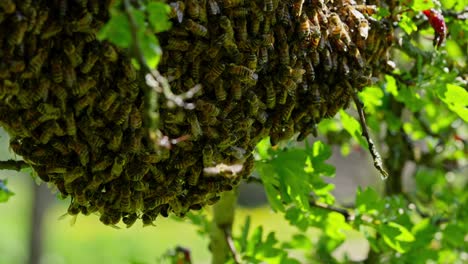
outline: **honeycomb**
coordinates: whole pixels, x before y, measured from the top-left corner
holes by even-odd
[[[161,132],[171,138],[186,138],[168,148],[155,148],[146,137],[142,115],[144,75],[133,67],[127,52],[107,42],[96,41],[96,34],[109,18],[109,4],[114,1],[85,0],[25,1],[3,0],[0,4],[0,123],[11,135],[10,148],[32,166],[39,178],[56,186],[63,197],[72,197],[68,211],[70,215],[98,213],[103,224],[116,226],[121,220],[128,228],[139,219],[146,225],[151,225],[159,215],[166,217],[171,213],[182,217],[190,210],[198,210],[217,201],[221,192],[230,190],[251,173],[254,162],[252,151],[261,139],[270,135],[272,145],[298,134],[298,141],[316,133],[316,126],[322,119],[333,117],[340,108],[347,108],[353,94],[369,84],[387,62],[392,30],[390,23],[371,18],[377,7],[352,1],[204,0],[166,1],[171,7],[170,15],[173,26],[170,31],[158,35],[164,52],[158,70],[167,77],[174,93],[183,93],[200,83],[202,88],[191,100],[196,107],[192,110],[169,106],[164,98],[160,99]]]

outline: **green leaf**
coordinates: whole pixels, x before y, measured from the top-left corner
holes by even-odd
[[[408,16],[406,14],[402,14],[401,19],[399,23],[400,28],[402,28],[405,32],[406,34],[410,35],[412,32],[417,31],[417,27],[413,20]]]
[[[468,92],[463,88],[457,85],[451,84],[447,84],[444,90],[439,89],[437,94],[440,99],[447,105],[449,109],[456,113],[456,114],[466,122],[468,122]]]
[[[425,102],[421,99],[420,95],[413,89],[406,87],[408,86],[402,86],[404,87],[400,87],[399,93],[396,97],[397,100],[406,104],[404,105],[413,112],[417,112],[421,110],[424,106]]]
[[[279,185],[278,179],[277,178],[277,174],[273,167],[269,164],[262,162],[256,162],[255,167],[259,174],[262,180],[263,185],[265,189],[269,203],[274,211],[284,211],[284,207],[282,202],[281,195],[275,187]]]
[[[305,232],[309,226],[309,220],[303,211],[298,208],[294,206],[288,208],[285,213],[285,219],[298,228],[302,231]]]
[[[387,92],[393,94],[391,95],[397,96],[398,94],[398,90],[396,81],[394,77],[389,75],[385,75],[386,84],[386,88],[385,86]]]
[[[7,187],[7,180],[1,180],[0,178],[0,203],[3,203],[8,201],[10,197],[14,195],[14,193],[10,191]]]
[[[443,231],[443,241],[448,244],[454,247],[458,247],[464,244],[465,244],[465,239],[466,233],[462,231],[464,227],[460,227],[458,224],[452,223],[451,223],[447,225]]]
[[[261,159],[265,159],[264,160],[272,158],[270,157],[269,150],[271,149],[271,145],[269,137],[262,139],[256,146],[256,151]]]
[[[366,112],[371,113],[375,113],[377,108],[383,105],[382,98],[383,100],[384,94],[381,88],[376,86],[368,86],[370,87],[366,87],[363,91],[359,93],[359,97],[365,106],[366,110]]]
[[[250,215],[248,216],[246,216],[244,225],[242,227],[242,231],[240,239],[239,238],[240,248],[241,252],[246,251],[248,242],[248,236],[250,229],[251,219]]]
[[[170,13],[170,7],[166,4],[162,2],[152,2],[147,5],[148,15],[148,19],[153,28],[154,32],[157,33],[169,30],[171,27],[171,23],[169,20],[168,14]]]
[[[368,147],[367,143],[363,137],[362,134],[362,130],[360,124],[356,119],[349,115],[343,110],[340,110],[339,114],[344,128],[363,148],[367,148]]]
[[[364,191],[359,187],[357,191],[356,198],[356,208],[359,212],[364,213],[372,214],[376,215],[383,210],[384,206],[384,202],[376,191],[370,187],[367,187]]]
[[[110,19],[97,34],[97,38],[100,40],[104,40],[106,39],[110,41],[116,45],[122,48],[128,48],[132,42],[132,38],[130,30],[130,24],[126,16],[123,12],[111,8],[111,17]]]
[[[424,0],[413,0],[413,2],[411,6],[411,9],[417,12],[418,12],[429,9],[434,7],[434,3],[432,1]]]
[[[283,243],[283,248],[292,249],[307,249],[305,250],[312,248],[313,244],[309,237],[301,233],[296,233],[298,234],[294,234],[291,240],[287,242]]]
[[[156,68],[160,60],[161,55],[162,51],[160,47],[159,42],[155,35],[150,33],[151,32],[146,32],[140,39],[141,48],[147,64],[152,69]]]
[[[382,236],[385,243],[393,249],[399,252],[399,253],[403,253],[407,251],[411,244],[415,239],[413,235],[403,226],[395,222],[391,222],[387,224],[382,224],[378,227],[378,231]]]

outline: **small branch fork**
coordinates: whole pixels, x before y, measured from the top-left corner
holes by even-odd
[[[12,170],[19,171],[25,168],[29,168],[30,166],[30,165],[23,161],[13,160],[7,160],[5,161],[0,161],[0,170]]]
[[[368,148],[372,156],[374,164],[374,166],[380,173],[383,179],[385,179],[388,177],[388,173],[384,170],[382,161],[381,157],[376,148],[374,143],[370,137],[365,119],[365,115],[362,107],[362,103],[358,98],[356,93],[353,93],[353,100],[357,108],[358,113],[359,115],[359,119],[362,130],[362,136],[364,136],[367,141],[368,145]]]

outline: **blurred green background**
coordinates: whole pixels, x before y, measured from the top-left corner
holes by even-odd
[[[37,184],[29,174],[3,170],[0,174],[0,179],[8,179],[8,188],[16,194],[6,203],[0,204],[0,264],[35,263],[48,264],[101,263],[105,262],[114,264],[127,263],[160,263],[160,257],[169,250],[179,246],[190,249],[193,263],[210,263],[210,254],[208,248],[209,238],[198,235],[196,227],[187,220],[167,218],[159,218],[154,226],[143,227],[138,221],[130,230],[124,227],[117,229],[102,225],[97,215],[85,216],[81,215],[76,218],[75,224],[71,225],[72,216],[61,217],[66,213],[69,200],[58,200],[45,183]],[[279,241],[286,241],[299,231],[287,223],[281,215],[277,215],[269,209],[261,186],[253,184],[241,186],[239,199],[240,207],[237,212],[234,232],[239,232],[246,216],[251,215],[252,227],[263,225],[266,233],[274,230]],[[338,184],[334,194],[343,201],[352,199],[356,185],[367,185],[370,179],[377,180],[373,170],[355,165],[369,164],[367,154],[357,153],[344,159],[338,156],[334,157],[330,162],[337,166],[337,177],[330,180]],[[367,255],[368,243],[357,233],[348,233],[349,239],[334,252],[337,257],[347,255],[356,260],[363,259]],[[2,129],[0,135],[0,160],[16,158],[8,149],[9,137]],[[319,230],[311,230],[307,232],[313,242]],[[290,252],[298,257],[309,252]],[[212,209],[208,207],[204,210],[209,214]]]

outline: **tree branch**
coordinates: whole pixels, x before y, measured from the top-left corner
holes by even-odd
[[[353,93],[353,99],[357,108],[357,111],[359,115],[359,119],[362,130],[362,136],[364,136],[367,141],[368,145],[368,148],[372,156],[374,162],[374,166],[380,173],[383,179],[385,179],[388,177],[388,173],[384,170],[382,161],[381,157],[376,148],[374,143],[370,137],[365,119],[365,115],[363,110],[362,107],[362,102],[360,102],[359,98],[358,98],[356,93]]]
[[[19,171],[22,169],[31,167],[30,166],[30,165],[23,161],[13,160],[8,160],[6,161],[0,161],[0,170],[12,170]]]

